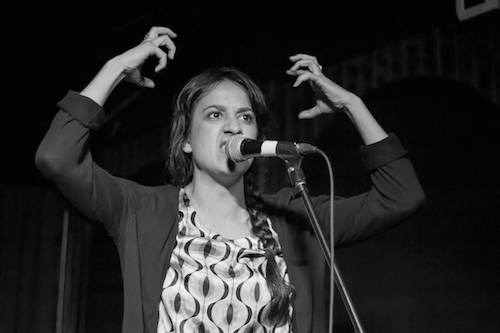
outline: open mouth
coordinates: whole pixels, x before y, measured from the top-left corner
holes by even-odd
[[[224,141],[220,144],[220,148],[225,154],[225,150],[227,145],[229,141],[230,140],[226,140]]]
[[[232,159],[227,159],[227,166],[230,171],[233,172],[236,170],[236,163],[231,160]]]
[[[228,138],[227,140],[225,140],[220,144],[220,148],[223,153],[228,157],[226,160],[227,166],[230,172],[234,172],[236,168],[236,166],[235,162],[231,160],[227,154],[226,149],[227,144],[228,146],[229,140]]]

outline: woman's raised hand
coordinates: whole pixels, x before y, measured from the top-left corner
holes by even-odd
[[[149,78],[143,76],[141,72],[142,65],[149,57],[154,56],[158,59],[158,63],[155,68],[155,72],[159,72],[166,67],[168,60],[173,60],[175,55],[176,47],[172,39],[178,35],[173,31],[166,27],[152,27],[140,44],[133,48],[117,56],[114,60],[119,63],[124,67],[125,79],[130,82],[140,86],[152,88],[154,87],[154,82]],[[166,53],[162,48],[162,47],[166,48]]]
[[[313,118],[324,113],[330,113],[342,111],[356,95],[348,91],[326,77],[322,72],[322,67],[317,61],[316,57],[304,54],[298,54],[290,57],[290,60],[294,62],[291,68],[286,73],[297,78],[292,86],[296,87],[305,82],[309,82],[315,94],[316,101],[315,106],[309,109],[301,111],[298,116],[300,119]]]

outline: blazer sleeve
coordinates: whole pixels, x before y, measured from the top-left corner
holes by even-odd
[[[334,198],[334,223],[335,241],[336,247],[365,239],[394,225],[415,213],[425,203],[425,195],[410,160],[406,156],[406,151],[402,146],[397,136],[392,133],[383,140],[373,144],[361,147],[361,158],[370,175],[371,187],[369,191],[355,196],[344,198]],[[290,189],[284,189],[272,197],[267,197],[266,201],[274,206],[274,212],[279,211],[284,214],[287,222],[301,221],[302,226],[307,217],[307,213],[300,197],[295,197]],[[330,198],[327,194],[310,198],[325,235],[328,239],[330,216]]]
[[[36,153],[35,160],[37,166],[44,176],[55,183],[65,197],[85,215],[91,219],[102,222],[112,237],[116,236],[126,212],[141,186],[128,180],[113,176],[94,163],[89,147],[89,138],[91,130],[97,130],[105,121],[104,109],[92,100],[73,91],[69,91],[67,95],[58,103],[60,110],[55,116]]]

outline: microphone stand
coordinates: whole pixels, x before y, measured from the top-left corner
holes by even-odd
[[[330,268],[331,251],[322,232],[315,212],[312,205],[308,189],[306,183],[305,176],[302,171],[300,165],[302,161],[302,156],[295,157],[284,159],[289,177],[292,184],[296,190],[296,194],[300,194],[307,211],[308,216],[314,230],[315,234],[318,239],[325,258]],[[338,289],[347,311],[354,329],[355,333],[364,333],[363,329],[352,302],[349,296],[341,275],[338,269],[334,257],[333,269],[334,277],[334,281]]]

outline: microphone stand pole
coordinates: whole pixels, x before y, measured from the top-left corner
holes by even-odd
[[[302,156],[290,158],[285,159],[288,174],[292,184],[296,190],[296,194],[300,194],[307,211],[308,217],[321,246],[325,259],[330,267],[331,252],[327,242],[320,228],[319,222],[310,199],[309,192],[306,183],[305,177],[301,169],[300,165],[302,161]],[[354,329],[355,333],[364,333],[362,326],[346,288],[339,270],[334,259],[333,267],[334,281],[338,289],[347,311]]]

